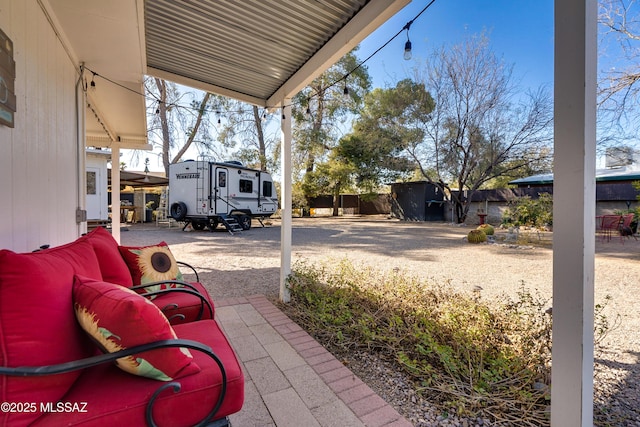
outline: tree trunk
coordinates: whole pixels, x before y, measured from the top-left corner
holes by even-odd
[[[332,216],[339,216],[340,196],[340,194],[334,194],[333,197],[333,209]]]
[[[206,112],[206,106],[211,96],[211,94],[207,92],[204,97],[200,104],[198,111],[198,115],[196,119],[196,122],[193,127],[186,142],[176,155],[172,161],[172,163],[179,161],[184,154],[192,144],[195,138],[202,123],[203,118]]]
[[[259,152],[260,166],[260,170],[264,171],[268,170],[267,169],[266,144],[265,143],[264,135],[261,118],[259,112],[258,107],[254,105],[253,108],[253,116],[258,140]]]
[[[155,82],[159,92],[159,98],[158,113],[160,118],[162,137],[162,159],[166,177],[169,177],[169,160],[170,138],[171,138],[169,130],[167,112],[167,94],[166,81],[155,77]]]

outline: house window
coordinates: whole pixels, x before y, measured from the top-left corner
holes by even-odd
[[[96,172],[91,171],[87,171],[86,174],[86,194],[89,195],[96,195],[97,193],[96,176]]]
[[[263,196],[266,197],[272,197],[272,182],[268,181],[264,181],[263,184]]]
[[[242,193],[252,193],[253,191],[253,181],[250,180],[240,179],[239,184],[239,191]]]
[[[221,187],[226,187],[226,172],[224,171],[218,171],[218,186]]]

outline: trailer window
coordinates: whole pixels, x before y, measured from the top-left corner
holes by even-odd
[[[218,171],[218,186],[221,187],[226,187],[226,172],[224,171]]]
[[[272,197],[272,183],[269,181],[264,181],[263,184],[263,196],[266,197]]]
[[[252,193],[253,191],[253,181],[250,180],[240,179],[239,184],[239,191],[242,193]]]

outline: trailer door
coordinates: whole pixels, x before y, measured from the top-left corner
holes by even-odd
[[[215,190],[214,199],[214,208],[216,214],[227,214],[229,209],[228,202],[228,169],[223,167],[215,167],[214,185]]]

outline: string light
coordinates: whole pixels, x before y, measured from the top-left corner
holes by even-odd
[[[144,171],[145,175],[145,176],[143,180],[144,182],[148,183],[150,180],[148,176],[149,170],[148,166],[149,164],[149,158],[145,158],[145,163],[144,161],[145,167]]]
[[[374,56],[399,36],[403,31],[407,31],[407,40],[405,43],[403,56],[406,61],[412,59],[412,45],[409,36],[409,29],[412,23],[426,11],[436,0],[431,0],[420,12],[399,31],[386,42],[342,77],[327,86],[322,88],[312,95],[308,97],[307,102],[310,103],[311,99],[321,93],[345,80],[353,73],[360,68]],[[185,108],[191,108],[193,107],[181,106],[174,104],[166,104],[151,93],[147,94],[141,93],[101,75],[85,66],[84,68],[92,73],[92,80],[90,86],[95,89],[95,76],[100,77],[115,85],[146,98],[151,98],[160,104],[173,105]],[[343,91],[344,96],[349,96],[349,89],[345,83]],[[218,118],[218,124],[221,124],[220,111],[216,111]],[[267,120],[267,113],[265,112],[262,117],[263,122]],[[237,113],[241,114],[251,110],[238,110]],[[311,110],[307,106],[307,114],[311,114]],[[156,108],[156,114],[159,114],[159,108]],[[282,118],[286,118],[283,113]],[[274,108],[268,106],[265,108]]]
[[[405,60],[410,60],[412,57],[412,46],[411,42],[409,38],[409,31],[410,27],[413,22],[413,20],[407,23],[404,28],[406,31],[407,36],[407,40],[405,44],[404,52],[403,56]]]

